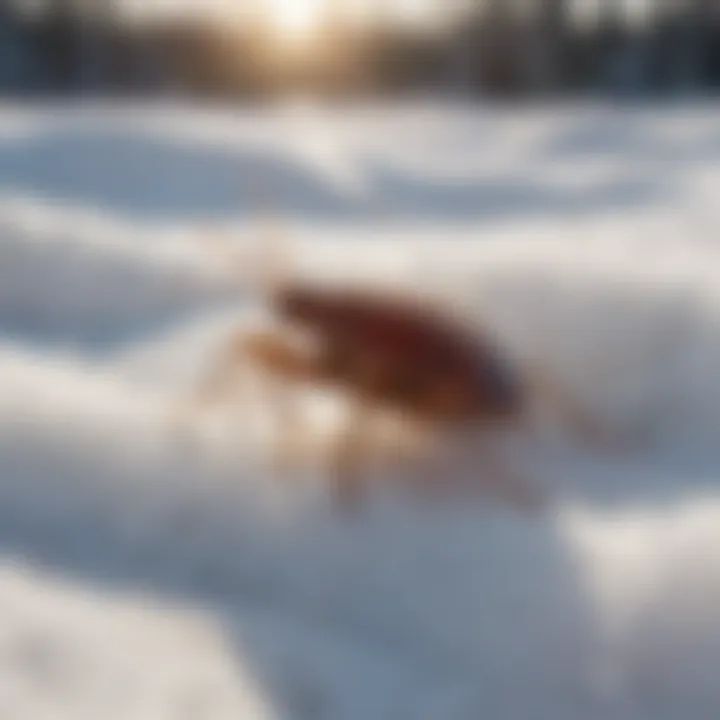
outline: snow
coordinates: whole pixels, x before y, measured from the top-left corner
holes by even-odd
[[[0,716],[26,720],[78,718],[407,719],[521,718],[644,720],[719,717],[720,699],[715,673],[720,661],[720,499],[720,392],[715,373],[720,361],[719,228],[714,189],[719,178],[716,106],[503,108],[416,106],[317,111],[305,106],[257,110],[90,106],[0,108]],[[272,188],[301,274],[397,284],[439,294],[494,329],[518,364],[541,362],[599,417],[643,438],[627,455],[590,451],[551,433],[521,447],[530,474],[550,492],[550,511],[532,519],[488,503],[428,505],[397,488],[376,492],[365,515],[349,520],[334,514],[314,463],[287,482],[267,469],[268,429],[256,404],[235,408],[233,422],[194,438],[173,423],[173,409],[228,331],[238,323],[255,323],[262,311],[209,247],[213,232],[237,242],[241,274],[257,236],[252,193],[256,180]],[[315,413],[318,433],[333,414]]]

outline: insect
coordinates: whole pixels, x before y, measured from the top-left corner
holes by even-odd
[[[300,386],[335,388],[348,402],[347,420],[334,438],[327,457],[334,495],[345,509],[359,507],[367,487],[367,466],[373,450],[372,434],[381,416],[393,415],[405,429],[417,430],[417,438],[429,435],[448,445],[462,437],[468,446],[478,450],[471,470],[478,487],[489,489],[519,508],[530,509],[542,504],[538,490],[512,472],[494,444],[497,437],[527,422],[536,396],[543,394],[563,409],[574,428],[586,436],[599,437],[602,431],[559,392],[556,384],[520,373],[503,354],[489,330],[463,322],[432,302],[394,292],[384,292],[375,287],[356,288],[334,287],[318,282],[276,279],[265,285],[269,308],[278,325],[276,329],[253,333],[235,332],[197,395],[201,399],[226,397],[240,367],[254,367],[273,383],[275,391],[270,399],[283,432],[277,449],[280,456],[286,455],[304,422],[295,413],[286,390]],[[438,470],[428,481],[435,489],[447,483],[447,473]]]

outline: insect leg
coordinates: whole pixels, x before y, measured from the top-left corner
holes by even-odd
[[[367,403],[361,400],[353,400],[346,423],[335,440],[330,465],[335,499],[340,508],[346,511],[356,511],[361,503],[365,490],[363,474],[368,446],[368,436],[372,419],[371,409]]]
[[[496,500],[505,503],[523,512],[532,513],[537,511],[545,504],[541,491],[511,467],[507,446],[502,442],[504,438],[485,428],[481,428],[479,437],[475,432],[462,438],[465,448],[470,440],[471,454],[467,459],[472,467],[470,477],[471,485],[468,489],[472,492],[487,495]]]

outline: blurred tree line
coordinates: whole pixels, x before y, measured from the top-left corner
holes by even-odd
[[[304,46],[281,39],[269,18],[259,17],[241,24],[207,17],[132,23],[120,19],[116,0],[45,0],[41,11],[30,12],[23,0],[0,0],[0,91],[19,93],[78,92],[167,93],[220,98],[254,97],[292,90],[311,90],[329,94],[379,94],[418,90],[512,97],[618,92],[634,95],[711,90],[720,87],[720,2],[716,0],[647,0],[647,11],[641,21],[629,11],[633,0],[594,0],[594,11],[579,19],[572,7],[580,0],[473,0],[457,21],[432,29],[377,22],[354,26],[329,10],[313,41]]]

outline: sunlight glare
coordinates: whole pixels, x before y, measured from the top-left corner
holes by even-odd
[[[297,37],[304,37],[310,35],[321,23],[325,8],[325,0],[270,0],[269,6],[271,10],[273,22],[284,34]]]

